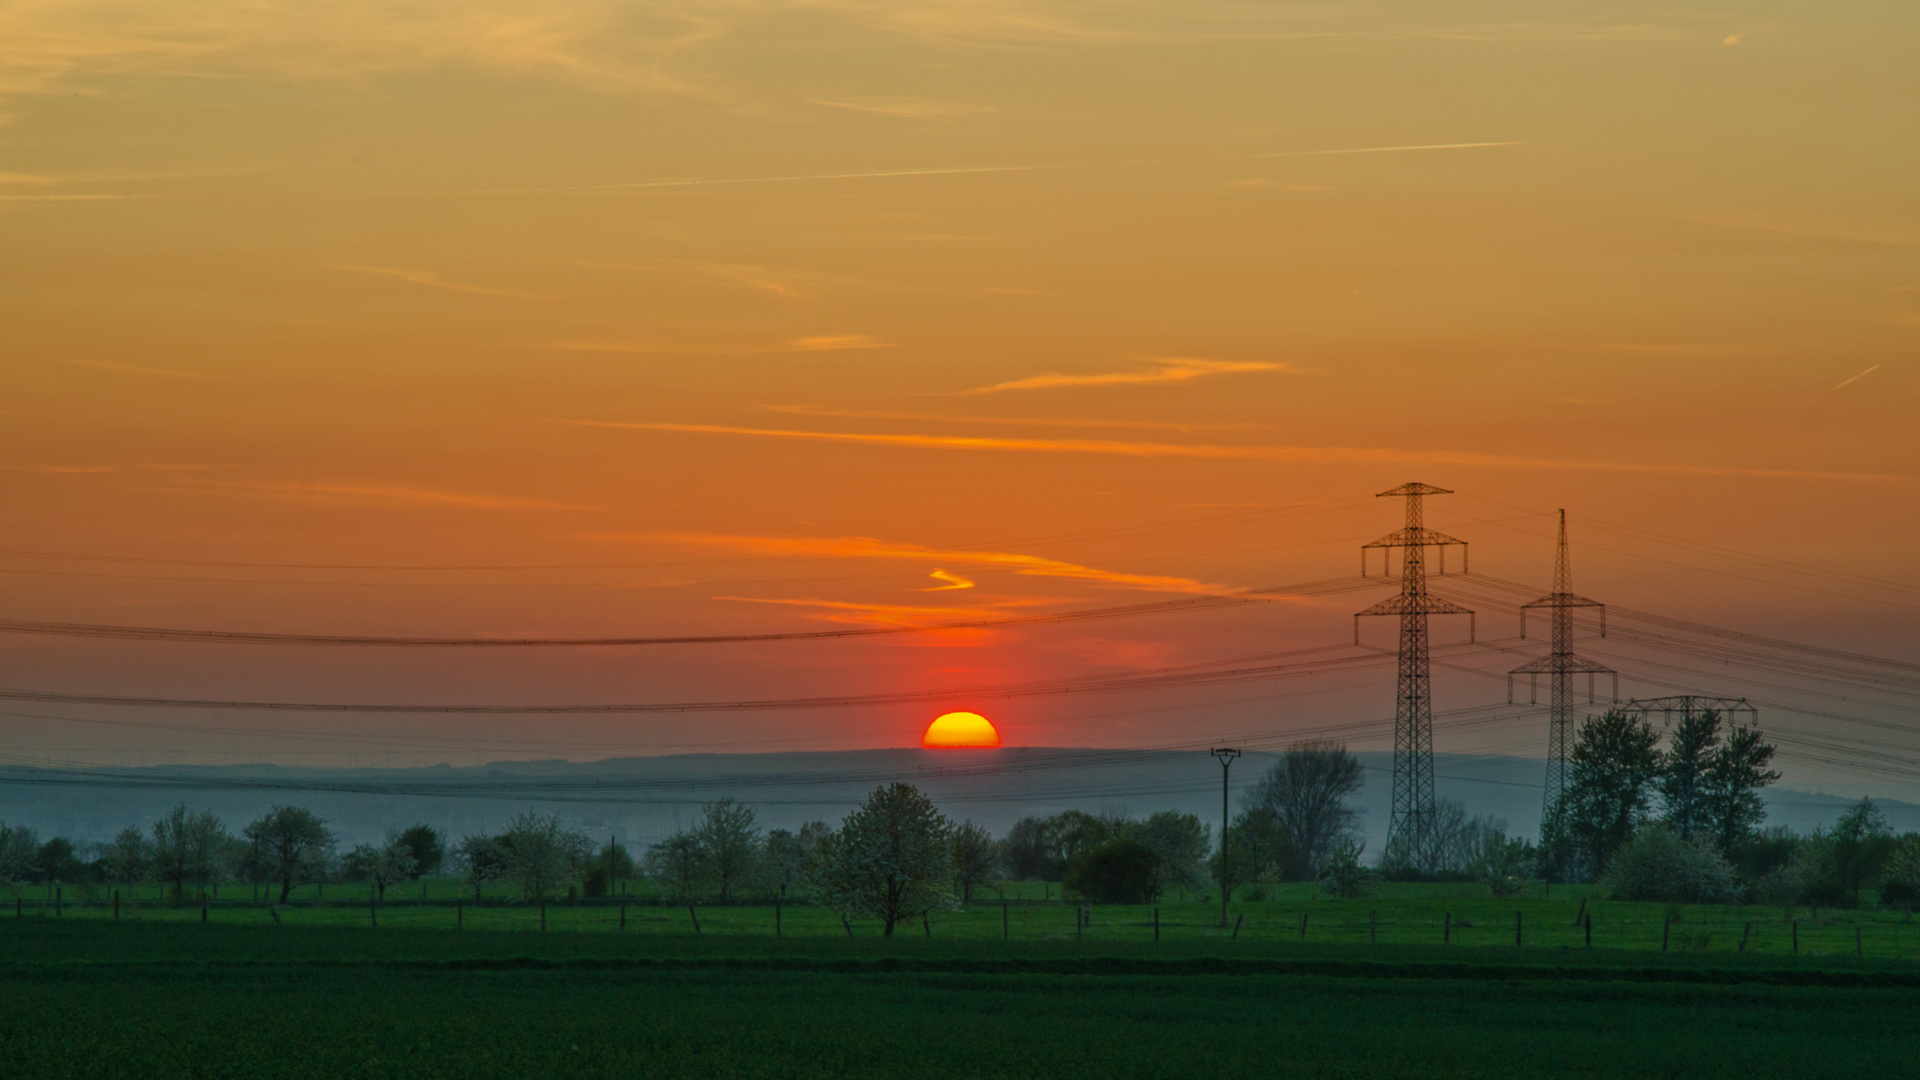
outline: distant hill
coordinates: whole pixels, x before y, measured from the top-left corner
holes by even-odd
[[[236,829],[276,802],[304,805],[328,820],[347,844],[378,839],[387,829],[425,821],[455,836],[498,828],[512,815],[528,808],[554,813],[595,836],[614,836],[629,844],[646,845],[693,821],[702,803],[730,795],[754,806],[765,826],[792,828],[812,819],[836,822],[876,785],[899,779],[920,785],[951,817],[975,820],[998,835],[1020,817],[1070,809],[1122,811],[1139,816],[1166,809],[1193,812],[1216,828],[1220,815],[1220,767],[1210,756],[1194,752],[1013,748],[994,751],[928,751],[909,749],[738,755],[714,754],[612,759],[593,762],[535,761],[396,769],[305,768],[266,765],[124,768],[82,774],[12,767],[0,769],[0,820],[86,843],[102,842],[130,823],[145,827],[178,801],[213,810]],[[1438,795],[1460,801],[1473,813],[1504,818],[1515,833],[1534,835],[1540,816],[1542,761],[1508,756],[1439,754],[1435,757]],[[1367,778],[1360,800],[1369,853],[1381,850],[1389,813],[1391,753],[1359,753]],[[1770,823],[1804,829],[1831,822],[1852,799],[1779,789],[1770,793]],[[1250,752],[1231,769],[1234,804],[1275,756]],[[1898,829],[1920,828],[1920,805],[1882,801]]]

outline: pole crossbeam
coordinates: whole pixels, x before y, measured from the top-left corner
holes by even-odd
[[[1388,832],[1388,848],[1401,850],[1416,865],[1424,862],[1433,836],[1437,808],[1434,783],[1429,616],[1439,614],[1474,614],[1471,610],[1427,593],[1426,548],[1462,547],[1462,564],[1465,568],[1467,543],[1424,527],[1422,499],[1427,495],[1452,493],[1448,490],[1416,481],[1379,493],[1379,497],[1405,498],[1405,527],[1362,547],[1363,573],[1367,549],[1401,552],[1400,593],[1356,614],[1356,641],[1360,616],[1396,615],[1400,618],[1391,817]]]

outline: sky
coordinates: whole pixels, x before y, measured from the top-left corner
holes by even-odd
[[[1362,543],[1399,526],[1401,506],[1374,494],[1411,479],[1440,485],[1426,523],[1471,542],[1474,572],[1546,589],[1557,508],[1568,510],[1578,590],[1624,608],[1885,657],[1920,649],[1920,385],[1919,10],[1910,4],[1273,3],[962,0],[676,2],[0,0],[0,619],[295,633],[477,636],[791,633],[1061,612],[1350,578]],[[929,695],[896,705],[683,715],[383,716],[7,704],[0,751],[19,760],[361,764],[915,745],[932,715],[972,707],[999,722],[1007,745],[1156,746],[1287,735],[1391,716],[1391,669],[1170,691],[1000,700],[967,688],[1137,673],[1351,642],[1353,614],[1393,585],[1342,588],[1195,613],[826,641],[510,651],[210,645],[0,634],[0,689],[223,700],[523,704]],[[1440,677],[1436,709],[1491,707],[1539,637]],[[1539,715],[1441,736],[1439,749],[1540,753]],[[1622,669],[1625,695],[1677,692],[1653,668]],[[1476,636],[1513,637],[1508,614],[1481,613]]]

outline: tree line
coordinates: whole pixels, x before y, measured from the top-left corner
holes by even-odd
[[[480,901],[488,888],[510,888],[531,903],[565,895],[606,896],[618,881],[644,877],[673,903],[804,902],[826,906],[847,919],[878,918],[885,929],[973,899],[976,890],[1010,880],[1059,882],[1063,895],[1098,903],[1149,903],[1174,894],[1202,899],[1221,886],[1242,899],[1259,900],[1278,882],[1315,882],[1334,896],[1363,896],[1382,880],[1479,881],[1508,896],[1535,882],[1599,882],[1624,899],[1725,903],[1754,901],[1835,906],[1859,905],[1872,889],[1884,904],[1910,907],[1920,896],[1920,834],[1895,835],[1881,810],[1864,798],[1828,830],[1766,829],[1761,790],[1779,778],[1757,728],[1729,728],[1713,713],[1681,721],[1665,743],[1645,717],[1613,710],[1583,722],[1570,755],[1567,791],[1546,816],[1539,842],[1508,834],[1505,823],[1443,799],[1419,844],[1393,843],[1370,865],[1359,837],[1362,766],[1342,744],[1314,740],[1291,745],[1243,795],[1222,843],[1196,815],[1166,810],[1143,818],[1078,810],[1021,818],[999,839],[974,822],[950,820],[912,784],[879,787],[835,828],[820,820],[793,830],[761,828],[752,808],[728,797],[706,805],[694,825],[651,845],[638,860],[612,839],[600,844],[549,815],[524,812],[499,833],[470,835],[450,843],[429,825],[415,825],[343,852],[325,822],[304,808],[278,805],[234,834],[212,813],[178,806],[148,828],[129,827],[85,861],[71,842],[0,824],[0,884],[153,881],[170,888],[175,901],[234,880],[276,887],[282,903],[298,885],[336,881],[364,881],[375,893],[451,866]]]

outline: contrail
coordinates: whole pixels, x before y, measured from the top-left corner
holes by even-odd
[[[1883,365],[1875,364],[1855,375],[1844,380],[1833,387],[1829,392],[1836,391],[1854,382],[1879,369]]]
[[[1240,161],[1302,157],[1357,155],[1492,148],[1525,145],[1524,141],[1514,140],[1266,152],[1202,157],[1172,157],[1045,164],[1006,164],[741,177],[698,177],[653,179],[603,184],[397,192],[364,192],[359,195],[471,195],[624,190],[951,175],[1051,171],[1175,163]]]

